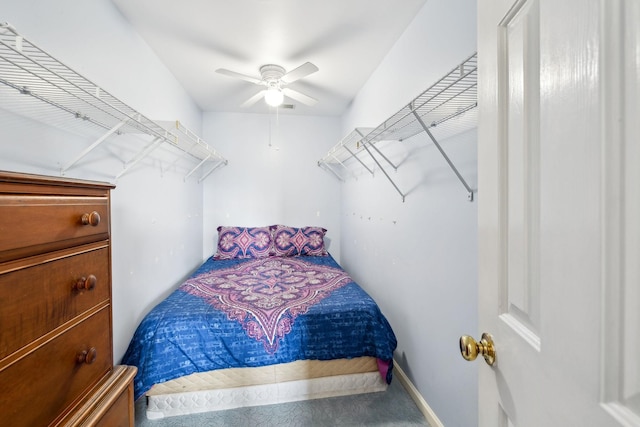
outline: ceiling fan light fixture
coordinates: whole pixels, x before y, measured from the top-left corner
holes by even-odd
[[[281,66],[273,64],[267,64],[260,67],[260,76],[259,78],[246,75],[233,71],[221,68],[216,70],[217,73],[249,82],[260,86],[264,86],[265,88],[252,96],[241,105],[241,107],[249,107],[255,104],[259,99],[264,97],[265,101],[269,106],[278,107],[282,106],[285,96],[308,106],[312,106],[316,104],[317,100],[296,90],[284,87],[318,71],[318,67],[309,62],[307,62],[288,72]]]
[[[269,105],[273,107],[277,107],[281,105],[284,100],[284,96],[282,92],[279,88],[269,88],[266,92],[264,96],[265,102]]]

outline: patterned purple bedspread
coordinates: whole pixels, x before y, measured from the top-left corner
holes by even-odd
[[[387,382],[391,381],[392,359],[397,343],[391,327],[375,302],[330,256],[319,256],[221,260],[209,259],[185,282],[147,315],[136,330],[122,363],[138,367],[138,372],[134,382],[136,400],[154,384],[193,373],[235,367],[256,367],[305,359],[324,360],[370,356],[378,358]]]

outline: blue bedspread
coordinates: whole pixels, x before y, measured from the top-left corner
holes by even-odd
[[[365,356],[375,357],[389,366],[385,380],[391,382],[391,362],[397,343],[391,327],[373,299],[345,273],[330,256],[322,257],[216,260],[210,258],[188,280],[153,309],[143,320],[137,329],[121,363],[138,367],[134,383],[136,400],[154,384],[193,373],[235,367],[256,367],[305,359],[324,360]]]

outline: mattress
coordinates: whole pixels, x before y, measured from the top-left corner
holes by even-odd
[[[359,357],[352,359],[345,359],[325,361],[311,360],[302,360],[289,363],[253,368],[235,368],[192,374],[155,385],[147,392],[147,418],[154,419],[187,414],[254,406],[290,402],[311,399],[381,391],[386,390],[387,384],[378,371],[378,364],[375,357]]]
[[[274,366],[297,361],[351,359],[367,356],[376,359],[378,369],[388,384],[392,380],[392,354],[398,343],[388,322],[373,299],[329,256],[307,256],[254,259],[208,260],[177,289],[148,313],[138,327],[121,362],[139,368],[134,383],[136,399],[145,394],[155,385],[194,374],[220,370]],[[310,379],[306,376],[302,378],[294,377],[286,382]],[[243,386],[259,386],[263,384],[247,384]]]

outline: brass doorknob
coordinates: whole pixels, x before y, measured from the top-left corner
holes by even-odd
[[[482,335],[480,342],[476,342],[471,336],[460,336],[460,351],[464,359],[468,361],[472,361],[476,359],[479,353],[483,356],[487,364],[491,366],[495,363],[496,353],[492,337],[491,335],[485,332]]]

